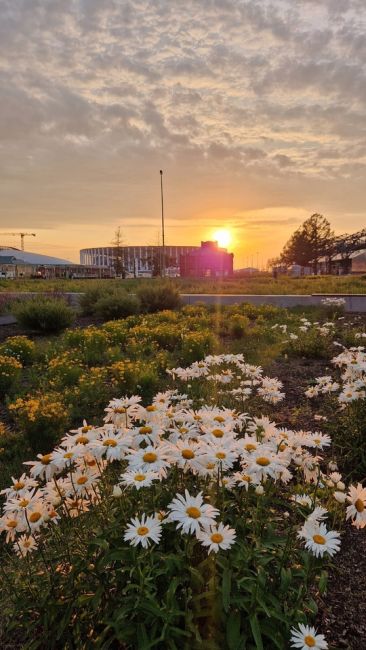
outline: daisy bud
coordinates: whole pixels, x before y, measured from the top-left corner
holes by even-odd
[[[112,495],[114,498],[118,498],[122,496],[122,490],[119,485],[115,485],[113,488],[113,492]]]
[[[258,485],[255,490],[255,493],[259,496],[264,494],[264,489],[262,485]]]
[[[329,478],[326,482],[326,485],[331,488],[334,487],[334,484],[332,480],[330,479]]]
[[[332,461],[330,462],[329,462],[328,466],[330,471],[336,471],[338,468],[337,463],[336,463]]]
[[[346,494],[343,492],[336,491],[334,494],[334,498],[340,503],[345,503],[346,499]]]
[[[338,481],[336,485],[337,489],[342,491],[345,490],[345,485],[342,481]]]

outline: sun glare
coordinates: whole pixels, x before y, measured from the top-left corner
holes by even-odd
[[[213,234],[213,239],[219,243],[217,244],[221,247],[226,247],[231,243],[231,239],[232,239],[230,231],[227,229],[218,229],[220,230],[216,230]]]

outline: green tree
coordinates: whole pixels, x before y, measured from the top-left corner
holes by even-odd
[[[123,280],[126,276],[125,264],[123,244],[123,239],[120,225],[115,232],[114,240],[111,242],[114,247],[114,265],[116,276],[122,276]]]
[[[318,272],[319,260],[321,257],[326,256],[331,242],[334,237],[334,233],[331,229],[329,221],[321,214],[315,213],[308,218],[293,234],[284,247],[280,258],[282,263],[287,264],[298,264],[302,266],[312,266],[314,274]]]

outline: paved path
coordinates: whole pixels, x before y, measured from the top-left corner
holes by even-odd
[[[9,325],[14,324],[16,323],[16,319],[12,316],[10,315],[8,316],[0,316],[0,326],[3,325]]]

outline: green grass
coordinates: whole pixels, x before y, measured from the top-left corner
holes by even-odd
[[[265,273],[252,277],[221,280],[217,279],[201,279],[179,278],[170,280],[173,286],[177,287],[181,293],[208,293],[276,295],[285,294],[339,293],[366,294],[366,275],[337,277],[333,276],[312,276],[305,278],[292,278],[283,276],[274,281],[271,275]],[[48,292],[83,292],[91,287],[122,286],[128,291],[133,293],[139,287],[155,285],[162,281],[158,278],[153,279],[105,280],[36,280],[22,279],[14,280],[0,280],[0,292],[19,292],[23,291]]]

